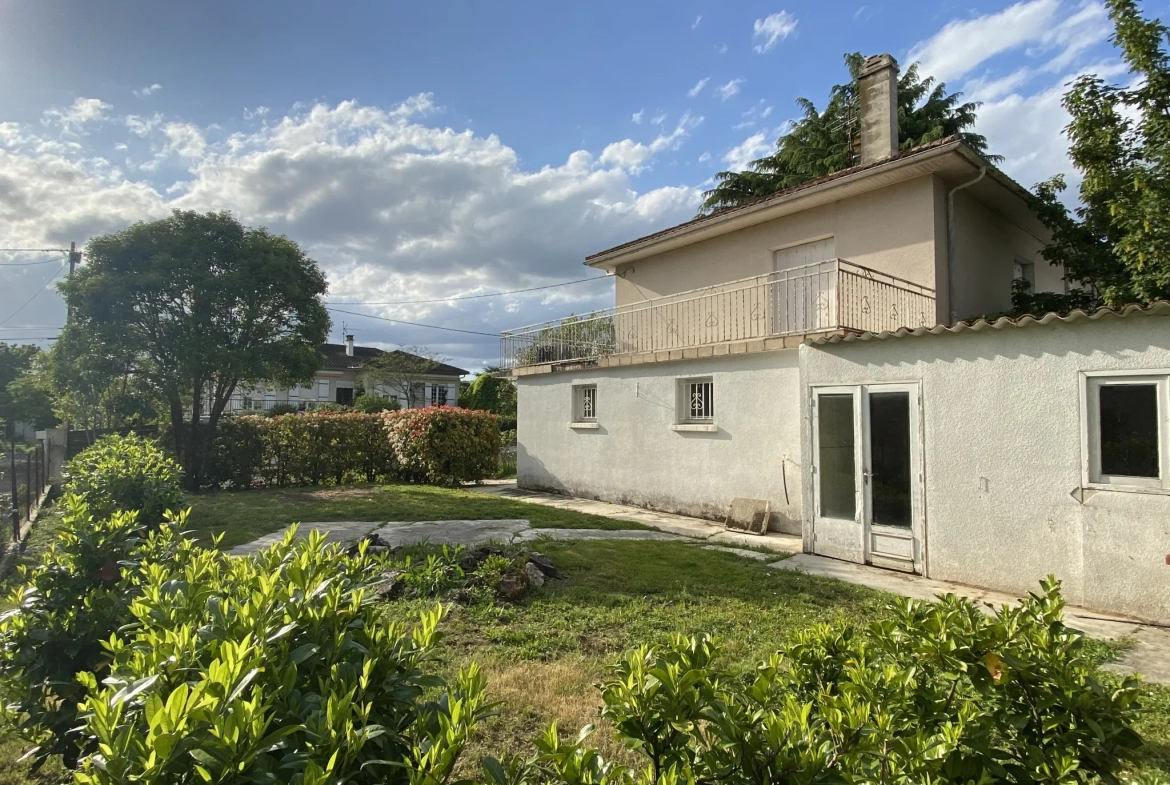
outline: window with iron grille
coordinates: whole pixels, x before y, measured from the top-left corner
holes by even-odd
[[[713,383],[711,378],[683,379],[679,387],[680,400],[680,420],[685,423],[708,423],[714,420]]]
[[[433,385],[431,388],[431,405],[436,406],[446,406],[448,391],[446,385]]]
[[[574,422],[592,422],[597,420],[597,390],[595,385],[584,385],[574,387]]]

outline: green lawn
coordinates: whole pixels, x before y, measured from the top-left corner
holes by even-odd
[[[528,519],[534,528],[645,529],[645,525],[507,499],[463,490],[411,485],[349,485],[337,487],[299,488],[209,492],[187,497],[191,510],[188,524],[202,542],[209,542],[212,534],[224,533],[223,548],[243,544],[295,522],[356,521],[403,521],[469,519]]]

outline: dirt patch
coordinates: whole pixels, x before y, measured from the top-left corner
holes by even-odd
[[[358,498],[363,499],[373,498],[374,493],[370,488],[337,487],[326,487],[288,492],[285,497],[290,501],[309,501],[324,502]]]

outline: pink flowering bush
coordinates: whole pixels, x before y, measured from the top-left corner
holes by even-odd
[[[397,459],[399,475],[403,480],[444,485],[456,485],[462,482],[478,481],[495,475],[499,467],[501,440],[497,416],[489,412],[446,407],[432,407],[389,412],[382,415],[386,433]]]

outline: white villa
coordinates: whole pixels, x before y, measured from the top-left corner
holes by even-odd
[[[981,319],[1009,308],[1012,280],[1025,276],[1041,291],[1064,291],[1063,273],[1039,254],[1049,238],[1024,189],[955,137],[905,151],[897,150],[896,62],[886,55],[870,58],[861,72],[861,150],[857,167],[591,255],[585,263],[615,276],[615,307],[609,311],[506,332],[502,358],[518,384],[518,485],[722,520],[733,497],[768,500],[775,530],[801,535],[806,552],[1005,591],[1027,592],[1049,572],[1062,579],[1070,603],[1166,623],[1170,616],[1170,303],[1070,315]]]
[[[229,401],[226,413],[240,413],[266,410],[278,405],[287,405],[303,411],[325,403],[352,405],[361,389],[398,401],[404,409],[412,399],[414,408],[430,406],[457,406],[461,379],[468,371],[443,363],[436,363],[427,372],[414,375],[412,382],[415,387],[412,395],[390,385],[372,383],[367,365],[370,361],[384,354],[384,350],[374,347],[356,346],[354,335],[346,335],[344,344],[324,343],[319,349],[324,358],[323,365],[309,384],[289,389],[261,385],[246,389],[237,389]]]

